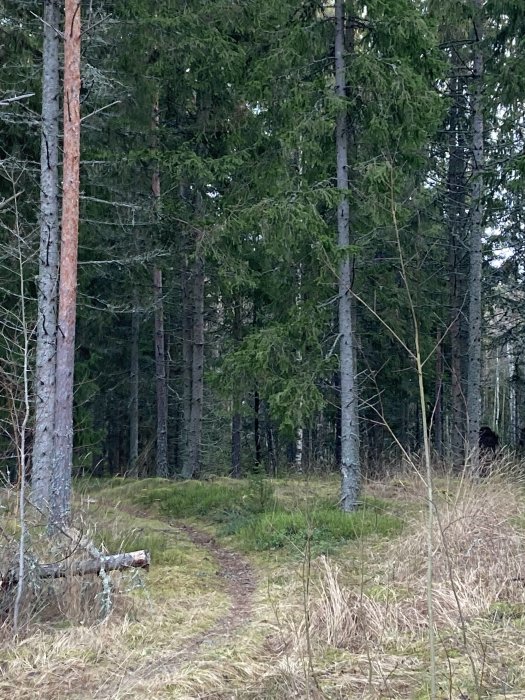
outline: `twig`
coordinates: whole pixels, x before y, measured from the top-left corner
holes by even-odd
[[[121,103],[123,101],[119,100],[115,100],[115,101],[97,109],[81,118],[81,123],[93,116],[112,107],[113,106]]]
[[[6,106],[12,103],[14,103],[31,97],[35,95],[35,93],[24,93],[26,94],[16,96],[9,98],[3,98],[0,102],[0,106]]]

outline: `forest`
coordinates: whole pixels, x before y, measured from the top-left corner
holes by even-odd
[[[0,691],[12,697],[442,698],[524,697],[525,669],[514,657],[502,680],[507,649],[487,651],[496,629],[469,627],[471,620],[512,621],[509,638],[518,638],[524,608],[522,549],[525,497],[525,9],[521,0],[0,0]],[[106,651],[130,614],[140,617],[140,600],[128,583],[149,576],[156,624],[190,630],[196,615],[188,607],[177,623],[166,612],[191,600],[203,616],[207,595],[218,595],[186,642],[160,634],[141,685],[128,669],[117,686],[91,668],[71,678],[67,687],[27,677],[14,695],[14,679],[23,666],[17,646],[2,672],[3,640],[34,640],[35,627],[51,635],[49,644],[60,645],[60,624],[71,630],[112,619],[104,631]],[[217,658],[203,659],[204,630],[221,650],[230,629],[250,623],[256,637],[272,613],[261,613],[261,579],[271,577],[272,609],[288,596],[298,605],[290,620],[284,612],[264,639],[265,663],[244,674],[232,659],[227,680],[216,677]],[[366,681],[338,682],[331,664],[356,663]],[[393,589],[404,546],[427,564],[425,574],[407,563]],[[213,559],[222,585],[214,592],[198,578]],[[368,547],[393,564],[388,574],[360,556]],[[388,654],[416,659],[408,681]],[[37,645],[29,653],[37,675],[48,678]],[[177,692],[159,676],[158,668],[173,664]],[[298,565],[291,594],[282,579]],[[421,594],[415,619],[404,604]],[[274,655],[290,663],[277,677]],[[115,664],[121,664],[127,650],[115,644]],[[184,648],[175,663],[165,648]],[[182,672],[197,661],[202,675]],[[341,562],[359,560],[360,573]]]

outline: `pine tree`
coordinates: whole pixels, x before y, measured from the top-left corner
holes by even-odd
[[[60,110],[59,91],[60,41],[59,34],[60,12],[57,0],[48,0],[44,3],[43,26],[42,120],[41,157],[40,238],[38,284],[38,311],[35,383],[35,415],[34,442],[32,460],[32,496],[35,506],[46,510],[49,503],[53,460],[53,443],[55,424],[56,340],[57,326],[58,245],[59,237],[59,118]]]
[[[61,523],[69,521],[71,509],[71,487],[73,460],[73,393],[74,379],[78,238],[79,214],[80,122],[80,90],[81,22],[80,7],[76,0],[66,0],[64,31],[64,98],[63,109],[64,139],[62,218],[60,257],[60,274],[56,364],[55,425],[54,448],[55,459],[51,483],[50,522]]]

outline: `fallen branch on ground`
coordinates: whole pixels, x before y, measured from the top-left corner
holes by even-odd
[[[129,568],[148,568],[151,560],[150,553],[144,550],[134,552],[111,555],[106,555],[96,559],[85,560],[81,562],[37,565],[36,574],[43,579],[63,578],[72,575],[80,575],[99,574],[102,570],[106,571],[121,570]],[[0,589],[7,590],[18,583],[18,570],[9,570],[5,576],[0,576]]]

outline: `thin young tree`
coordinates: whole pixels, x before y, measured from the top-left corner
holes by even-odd
[[[71,510],[71,488],[73,453],[73,399],[78,245],[79,211],[80,122],[81,52],[81,3],[76,0],[65,0],[64,46],[63,173],[62,228],[61,236],[58,329],[57,334],[54,463],[51,485],[50,521],[54,523],[68,523]]]
[[[34,445],[32,459],[32,498],[36,506],[42,510],[46,508],[49,500],[52,469],[55,405],[56,351],[59,216],[59,199],[58,164],[60,103],[59,98],[59,34],[60,8],[57,0],[45,0],[43,18],[43,46],[41,146],[40,203],[40,235],[38,289],[38,320],[36,334],[35,413]]]
[[[348,165],[349,123],[345,102],[347,95],[345,49],[345,0],[335,0],[335,90],[340,102],[336,125],[337,185],[340,192],[340,200],[337,211],[338,245],[341,255],[339,271],[339,327],[340,343],[339,347],[341,420],[341,506],[344,511],[351,511],[356,508],[360,485],[360,476],[358,402],[354,348],[355,338],[352,309],[351,280],[351,263],[348,248],[350,242],[349,163]]]

